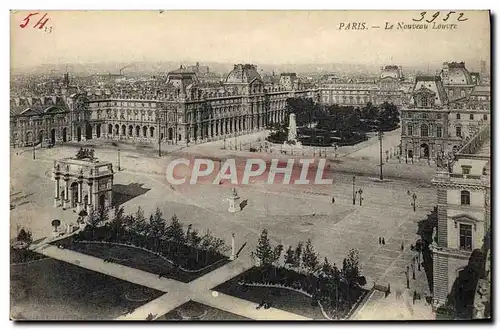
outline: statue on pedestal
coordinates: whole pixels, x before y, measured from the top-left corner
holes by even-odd
[[[236,213],[236,212],[240,211],[240,207],[239,202],[240,197],[238,195],[235,188],[232,188],[232,194],[229,198],[228,196],[229,206],[228,211],[232,213]]]

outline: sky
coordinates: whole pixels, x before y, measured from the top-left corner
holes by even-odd
[[[442,23],[447,13],[442,11],[433,23],[458,24],[454,30],[442,30],[432,29],[432,22],[427,30],[396,30],[397,23],[411,24],[420,17],[420,11],[163,11],[39,11],[24,29],[20,27],[29,11],[12,11],[11,16],[11,68],[25,68],[45,64],[153,61],[188,61],[236,63],[296,64],[333,63],[374,65],[397,64],[426,65],[430,63],[439,64],[445,61],[458,61],[473,62],[477,67],[480,60],[490,61],[490,24],[488,11],[465,11],[463,17],[467,21],[457,22],[458,12]],[[344,30],[348,23],[359,23],[365,22],[365,30]],[[49,19],[42,30],[33,27],[45,12]],[[434,10],[426,14],[425,19],[432,19]],[[395,24],[392,30],[385,30],[386,24]],[[339,29],[342,22],[345,28]]]

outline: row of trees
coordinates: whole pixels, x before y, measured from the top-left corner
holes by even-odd
[[[303,290],[313,295],[313,302],[321,302],[329,311],[331,315],[340,316],[348,312],[364,291],[361,287],[366,284],[365,278],[361,275],[359,261],[359,252],[354,249],[349,251],[347,257],[343,259],[342,269],[338,268],[335,263],[331,265],[326,256],[322,263],[320,257],[315,251],[310,238],[305,244],[300,241],[296,247],[289,246],[282,257],[283,245],[272,246],[269,239],[267,230],[263,230],[260,237],[254,255],[261,261],[257,272],[249,276],[248,281],[267,282],[284,285],[294,288]]]
[[[159,207],[149,217],[147,221],[143,210],[140,206],[134,214],[125,215],[122,207],[116,207],[112,219],[110,219],[107,210],[91,211],[88,217],[89,228],[74,238],[78,240],[90,240],[125,243],[140,247],[146,248],[152,252],[159,253],[171,260],[190,269],[202,268],[202,265],[221,259],[230,248],[226,245],[224,240],[216,237],[208,230],[202,234],[190,224],[185,228],[176,215],[172,215],[170,222],[165,219]]]
[[[321,131],[326,131],[333,137],[340,138],[340,143],[342,144],[360,141],[364,139],[366,132],[383,130],[384,131],[392,130],[398,127],[400,120],[399,111],[395,105],[386,102],[378,106],[368,103],[365,107],[357,108],[350,106],[346,106],[334,105],[326,106],[315,103],[312,99],[300,98],[289,98],[287,101],[287,112],[296,114],[297,127],[316,127],[312,130],[318,130],[318,134],[322,136]],[[287,140],[288,136],[288,123],[272,124],[269,127],[271,133],[268,139],[271,142],[283,142]],[[313,133],[307,139],[301,142],[307,144],[316,144],[316,134]],[[324,141],[326,136],[317,137]],[[329,144],[331,139],[327,139]]]

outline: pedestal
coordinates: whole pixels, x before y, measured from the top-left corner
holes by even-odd
[[[66,209],[70,208],[70,201],[69,199],[65,199],[63,202],[63,208]]]
[[[238,196],[232,196],[228,198],[229,202],[229,206],[228,211],[232,213],[236,213],[236,212],[240,211],[240,207],[239,202],[240,197]]]
[[[54,207],[56,207],[56,208],[60,206],[60,199],[58,198],[54,198]]]

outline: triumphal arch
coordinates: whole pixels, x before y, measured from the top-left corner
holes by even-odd
[[[53,177],[55,182],[54,207],[61,207],[68,209],[76,208],[79,213],[82,209],[89,213],[91,209],[108,208],[112,206],[112,192],[114,173],[111,162],[99,161],[94,155],[94,150],[80,148],[77,154],[73,157],[54,161]]]

